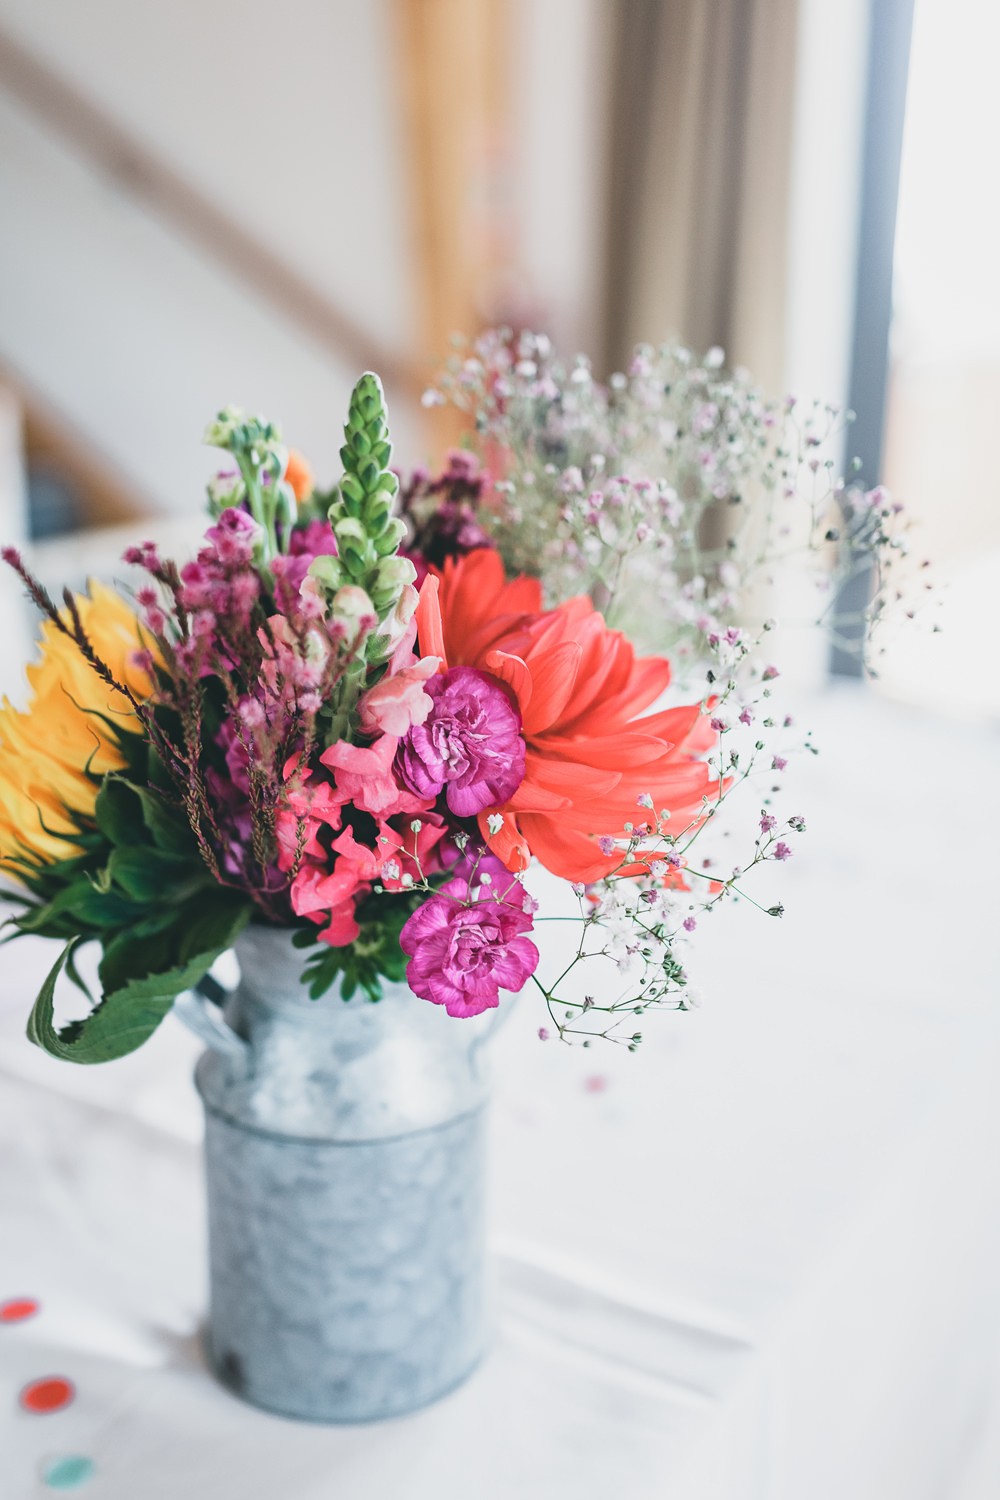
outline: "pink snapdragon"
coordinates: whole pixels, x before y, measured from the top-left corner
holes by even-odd
[[[400,737],[406,734],[416,725],[424,723],[433,708],[433,700],[423,685],[435,674],[441,662],[438,657],[425,657],[420,660],[386,676],[361,697],[359,704],[361,730],[368,735],[385,734]]]
[[[344,801],[331,781],[315,778],[312,770],[301,768],[301,755],[295,754],[284,765],[285,788],[283,803],[276,816],[275,831],[278,847],[279,868],[286,871],[292,869],[296,861],[311,858],[325,861],[326,853],[317,836],[323,828],[338,830],[342,824]]]
[[[327,673],[333,646],[328,635],[314,624],[296,631],[293,623],[283,615],[272,615],[267,622],[267,629],[258,630],[258,640],[263,651],[259,680],[271,707],[281,706],[289,715],[298,711],[316,713],[321,705],[320,689]]]
[[[398,742],[395,736],[383,734],[368,748],[339,741],[328,747],[320,757],[322,763],[334,771],[338,791],[344,800],[352,802],[357,808],[378,817],[387,817],[400,813],[421,813],[430,809],[434,799],[415,794],[398,783],[393,773],[393,763]]]

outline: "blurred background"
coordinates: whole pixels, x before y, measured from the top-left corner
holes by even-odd
[[[912,581],[931,557],[941,633],[916,628],[889,635],[877,682],[845,684],[858,665],[820,645],[806,675],[831,754],[796,782],[816,840],[787,877],[792,914],[777,934],[744,907],[705,963],[713,1018],[668,1018],[629,1107],[588,1061],[543,1056],[532,1088],[509,1089],[500,1192],[511,1244],[563,1234],[575,1203],[573,1255],[600,1254],[600,1217],[634,1230],[627,1259],[647,1272],[652,1306],[689,1296],[684,1315],[755,1349],[762,1387],[786,1415],[770,1435],[783,1457],[751,1493],[790,1500],[993,1500],[1000,1492],[1000,1218],[995,838],[1000,679],[993,640],[1000,573],[998,198],[1000,6],[985,0],[252,0],[0,0],[0,536],[29,543],[34,566],[51,585],[114,572],[124,544],[148,533],[180,551],[196,543],[211,456],[199,439],[212,413],[229,401],[274,418],[326,482],[337,476],[342,417],[357,373],[375,367],[385,379],[399,464],[438,461],[457,435],[453,416],[420,404],[453,336],[499,321],[534,327],[610,374],[638,340],[722,347],[772,395],[819,396],[857,410],[842,461],[858,455],[865,484],[886,483],[916,519]],[[538,1127],[546,1108],[564,1148],[586,1140],[586,1161],[619,1208],[596,1215],[588,1172],[555,1194]],[[0,688],[19,682],[32,626],[12,579],[0,580]],[[150,1063],[114,1065],[144,1118],[158,1107],[164,1058],[150,1048]],[[24,1044],[21,998],[10,1010],[6,1068],[50,1086],[53,1068]],[[626,1130],[649,1149],[630,1179],[613,1157]],[[650,1181],[665,1184],[663,1218],[643,1236]],[[520,1077],[534,1023],[504,1037]],[[725,1388],[740,1432],[743,1366]],[[60,1087],[89,1100],[95,1082],[60,1078]],[[709,1468],[722,1447],[710,1436],[700,1452]],[[746,1451],[764,1444],[755,1418]]]
[[[990,720],[1000,709],[988,611],[1000,577],[1000,488],[990,416],[1000,383],[1000,301],[993,291],[1000,236],[992,163],[1000,106],[988,73],[1000,39],[1000,12],[978,0],[400,0],[292,0],[279,11],[262,0],[134,5],[125,0],[3,0],[0,4],[0,244],[1,531],[40,543],[35,561],[47,578],[111,569],[121,538],[105,529],[155,516],[157,535],[193,537],[210,460],[198,441],[208,416],[227,400],[272,415],[323,477],[334,478],[341,414],[355,373],[375,366],[387,381],[400,463],[435,459],[456,435],[452,417],[422,410],[419,397],[458,333],[503,320],[548,332],[565,352],[587,351],[600,374],[619,365],[635,341],[679,337],[700,351],[719,344],[771,394],[819,395],[859,411],[848,440],[868,483],[887,482],[920,521],[915,550],[934,558],[944,633],[911,632],[888,644],[881,689],[940,710]]]

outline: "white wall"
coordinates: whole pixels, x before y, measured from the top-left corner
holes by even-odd
[[[412,300],[405,232],[400,131],[389,0],[193,0],[0,0],[0,22],[8,33],[222,209],[391,347],[410,346],[412,329]]]
[[[397,56],[393,53],[392,0],[200,0],[0,0],[0,29],[147,151],[392,354],[419,360],[415,259],[411,253]],[[223,402],[232,401],[281,420],[287,439],[309,453],[321,475],[336,475],[341,417],[356,370],[288,318],[199,240],[131,190],[127,175],[114,177],[16,98],[0,89],[0,199],[4,206],[0,256],[0,361],[116,470],[147,510],[163,514],[197,511],[210,458],[199,444],[205,422]],[[600,153],[606,73],[601,0],[512,0],[516,129],[510,156],[509,211],[525,312],[544,320],[568,348],[594,347],[601,239]],[[405,463],[430,458],[417,406],[389,388],[398,458]]]
[[[0,237],[0,361],[109,460],[147,508],[163,513],[198,510],[212,459],[199,443],[204,425],[221,404],[231,401],[281,420],[288,440],[310,454],[320,475],[336,476],[341,423],[356,370],[330,353],[202,247],[150,208],[11,96],[0,93],[0,188],[5,232]],[[256,1],[133,5],[126,0],[89,0],[85,6],[57,0],[2,0],[0,24],[284,260],[393,352],[408,348],[413,300],[402,211],[393,84],[386,49],[386,5],[358,0],[289,4],[280,10],[280,46],[274,38],[275,10]],[[398,455],[411,461],[423,456],[419,414],[413,403],[397,399],[392,406]]]

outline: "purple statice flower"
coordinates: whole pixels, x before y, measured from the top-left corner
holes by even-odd
[[[221,864],[226,874],[237,879],[242,875],[245,861],[252,850],[252,820],[249,796],[249,758],[244,744],[230,720],[225,720],[215,736],[215,743],[224,754],[225,770],[210,765],[205,772],[206,783],[213,802],[213,813],[222,836]]]
[[[406,977],[415,994],[443,1007],[453,1017],[471,1017],[498,1005],[500,989],[516,992],[522,988],[539,963],[538,949],[525,934],[533,929],[531,914],[525,910],[525,890],[494,856],[484,856],[479,862],[472,882],[461,876],[449,882],[415,911],[402,929],[400,945],[409,958]]]
[[[783,841],[779,841],[775,846],[773,853],[773,858],[779,861],[784,861],[791,857],[793,852],[790,846]]]
[[[254,605],[260,593],[260,581],[256,572],[249,563],[243,564],[224,562],[213,545],[201,548],[196,559],[181,568],[179,600],[184,609],[191,613],[205,611],[214,616],[245,627],[248,622]]]
[[[433,699],[433,707],[423,723],[415,724],[401,741],[397,751],[396,771],[406,788],[421,797],[437,797],[443,790],[450,811],[458,817],[471,817],[485,809],[506,802],[522,782],[525,770],[525,743],[521,733],[521,717],[499,682],[488,674],[464,665],[427,680],[423,690]]]

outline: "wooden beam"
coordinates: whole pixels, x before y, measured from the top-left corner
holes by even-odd
[[[455,333],[472,336],[504,314],[504,272],[513,259],[514,225],[507,188],[510,112],[511,0],[394,0],[398,64],[404,115],[404,142],[410,198],[409,215],[421,344],[431,360],[429,375],[449,355]],[[432,414],[432,430],[438,442],[455,443],[466,423],[447,409]]]
[[[273,253],[101,109],[11,36],[0,28],[0,86],[97,169],[113,179],[123,191],[140,200],[185,237],[198,244],[267,303],[340,360],[357,369],[377,368],[387,385],[415,396],[421,387],[421,374],[412,362],[380,344],[350,312],[336,305],[280,256]]]

